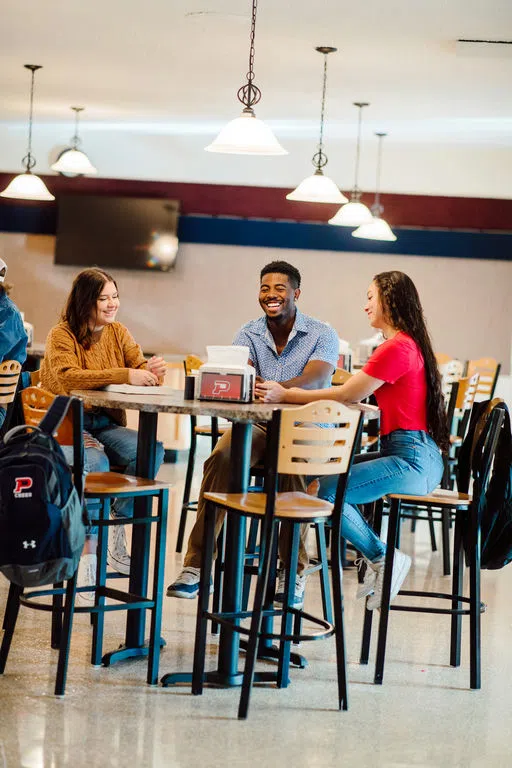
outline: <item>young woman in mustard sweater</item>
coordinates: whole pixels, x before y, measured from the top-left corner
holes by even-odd
[[[41,386],[52,393],[67,395],[74,389],[99,389],[109,384],[157,385],[164,375],[165,365],[164,359],[154,357],[146,361],[139,346],[125,326],[115,320],[120,303],[117,285],[113,277],[100,269],[94,268],[82,271],[75,278],[59,324],[50,331],[46,343],[45,354],[40,373]],[[126,428],[126,416],[123,410],[93,409],[84,413],[85,441],[85,468],[87,472],[108,471],[111,463],[122,467],[126,474],[135,474],[137,431]],[[130,563],[123,526],[113,526],[109,537],[108,564],[120,573],[129,574]],[[96,530],[91,527],[79,568],[78,586],[94,585],[96,572]],[[133,500],[115,500],[110,513],[114,516],[130,516],[133,512]],[[98,518],[99,502],[87,502],[91,519]],[[158,470],[163,460],[164,451],[162,443],[157,443],[156,464]],[[77,593],[82,602],[94,601],[94,592]]]

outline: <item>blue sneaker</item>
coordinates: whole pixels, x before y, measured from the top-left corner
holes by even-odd
[[[183,569],[175,581],[167,589],[167,596],[187,599],[191,599],[197,597],[199,591],[200,569],[195,567],[188,566]],[[214,592],[211,578],[210,581],[210,593]]]

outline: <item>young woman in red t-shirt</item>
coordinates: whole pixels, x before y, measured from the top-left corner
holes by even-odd
[[[444,472],[441,451],[447,449],[449,434],[438,369],[417,291],[411,279],[401,271],[391,271],[376,275],[368,290],[365,309],[371,326],[382,331],[386,341],[377,348],[363,369],[342,385],[321,390],[285,389],[276,382],[263,382],[256,386],[256,395],[268,402],[287,402],[301,404],[328,398],[347,404],[357,402],[374,393],[381,412],[381,452],[356,456],[347,486],[342,527],[343,536],[361,552],[369,565],[365,579],[358,591],[357,597],[371,595],[366,606],[371,609],[380,608],[386,547],[365,520],[356,505],[375,501],[390,493],[429,494],[439,483]],[[410,568],[411,558],[397,550],[395,554],[390,598],[396,596]],[[336,490],[336,477],[326,477],[319,484],[319,496],[333,501]]]

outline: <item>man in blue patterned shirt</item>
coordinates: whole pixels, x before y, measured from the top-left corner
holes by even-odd
[[[301,276],[296,268],[284,261],[275,261],[265,266],[260,273],[259,303],[266,315],[243,325],[232,343],[249,347],[249,362],[255,367],[257,378],[279,382],[286,387],[319,388],[328,387],[338,359],[338,338],[336,332],[327,324],[302,314],[296,306],[300,293]],[[227,492],[229,479],[231,432],[229,429],[220,439],[211,455],[204,464],[203,479],[198,501],[197,520],[190,534],[183,570],[167,591],[168,596],[194,598],[198,593],[205,510],[203,494],[207,492]],[[299,608],[303,603],[305,577],[301,575],[308,564],[305,540],[309,526],[303,526],[299,555],[299,567],[296,579],[295,604]],[[266,432],[264,425],[253,425],[251,467],[260,462],[265,450]],[[281,491],[305,490],[303,479],[296,476],[285,477]],[[282,599],[284,591],[284,571],[280,569],[276,599]],[[282,538],[280,542],[280,554],[283,561],[289,542]],[[216,538],[221,527],[224,513],[216,513]]]

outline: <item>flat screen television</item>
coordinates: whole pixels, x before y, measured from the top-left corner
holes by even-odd
[[[61,195],[58,199],[55,263],[65,265],[90,266],[94,265],[105,268],[146,269],[157,271],[167,271],[174,266],[178,248],[177,230],[179,211],[179,202],[174,200],[82,195]]]

